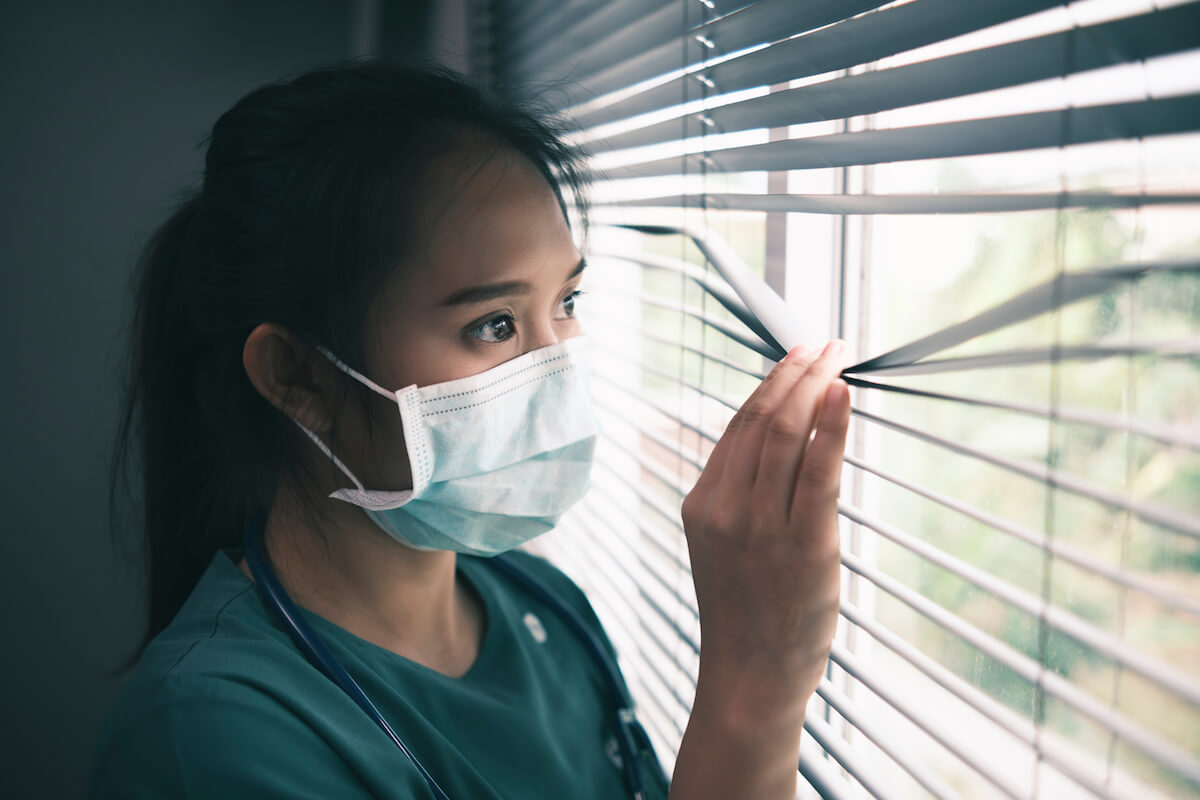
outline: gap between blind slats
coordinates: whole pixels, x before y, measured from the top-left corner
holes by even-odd
[[[1097,700],[1068,679],[1044,668],[1041,664],[977,628],[953,613],[895,579],[872,568],[851,553],[842,551],[842,565],[907,606],[1020,676],[1028,683],[1087,717],[1104,729],[1162,763],[1176,759],[1172,752],[1179,753],[1176,748],[1132,722],[1111,707]],[[1185,755],[1181,759],[1187,769],[1194,769],[1194,762]]]
[[[676,383],[683,388],[693,391],[704,397],[712,400],[729,410],[736,412],[740,406],[737,402],[714,393],[691,381],[681,378],[675,373],[664,370],[653,365],[641,357],[631,357],[626,360],[636,365],[640,370],[660,378]]]
[[[1059,0],[997,0],[988,4],[964,3],[959,0],[916,0],[909,3],[846,20],[775,45],[772,50],[806,64],[806,68],[788,75],[789,80],[845,69],[968,33],[1060,5]],[[688,84],[697,81],[693,75],[672,78],[625,99],[614,94],[567,109],[581,126],[587,127],[676,105]],[[608,79],[586,86],[591,91],[601,95],[600,88],[610,92],[670,71],[680,66],[677,44],[671,60],[655,73],[642,70],[613,70],[611,78],[605,74],[597,77]],[[729,70],[754,54],[748,54],[719,64],[707,66],[700,72],[714,87],[713,94],[725,92],[722,70]],[[799,31],[776,31],[771,38],[777,41]]]
[[[886,481],[977,521],[997,531],[1014,537],[1094,576],[1105,579],[1127,589],[1140,592],[1175,610],[1200,617],[1200,604],[1189,598],[1175,593],[1152,581],[1140,577],[1128,571],[1111,567],[1092,556],[1069,545],[971,506],[945,494],[923,487],[900,476],[847,454],[843,460],[856,468],[869,472]]]
[[[687,306],[679,303],[653,297],[642,292],[606,287],[602,291],[607,294],[632,299],[646,305],[684,315],[697,320],[707,327],[718,331],[731,340],[764,357],[774,358],[778,350],[767,342],[749,335],[746,331],[740,330],[727,321],[717,318],[705,311]]]
[[[603,43],[612,41],[610,64],[630,57],[663,40],[679,36],[683,22],[683,6],[676,0],[617,0],[606,5],[591,3],[587,13],[576,15],[574,21],[564,25],[532,25],[514,43],[514,50],[528,54],[516,64],[525,78],[543,75],[552,80],[559,80],[596,71],[604,65],[603,61],[597,62],[598,52]]]
[[[645,503],[677,532],[682,536],[682,523],[678,510],[667,507],[663,501],[648,494],[644,487],[628,478],[621,469],[601,458],[596,460],[595,463],[614,476],[617,481],[633,491],[640,500]],[[628,512],[622,511],[656,547],[672,567],[690,575],[690,565],[673,552],[667,542],[659,541],[658,534],[642,526],[636,518]],[[595,488],[615,502],[616,499],[598,482]],[[677,598],[682,602],[683,598]]]
[[[806,213],[836,215],[907,215],[1000,213],[1065,209],[1133,209],[1152,206],[1200,204],[1200,194],[1175,193],[1145,194],[1097,192],[1048,192],[1044,193],[884,194],[725,194],[679,195],[645,198],[613,199],[597,202],[597,206],[690,208],[717,210]]]
[[[803,728],[823,751],[839,765],[875,800],[900,800],[899,795],[889,791],[881,784],[862,754],[851,748],[846,740],[837,734],[830,725],[812,712],[807,712],[804,720]]]
[[[1116,664],[1140,675],[1200,709],[1200,684],[1162,662],[1146,656],[1127,643],[1058,606],[1046,603],[1042,599],[1000,579],[892,525],[870,518],[857,509],[845,504],[839,504],[839,514],[889,540],[902,548],[968,582],[1011,607],[1040,620],[1050,628],[1068,636]]]
[[[960,121],[815,136],[655,159],[612,167],[605,174],[610,179],[672,175],[702,171],[728,173],[755,171],[780,171],[854,166],[899,161],[946,158],[1037,149],[1190,132],[1200,128],[1200,93],[1167,98],[1107,104]]]
[[[668,469],[656,463],[643,452],[634,450],[627,443],[614,439],[609,439],[608,443],[631,457],[635,458],[641,466],[656,480],[673,494],[680,497],[686,495],[691,486],[676,475],[671,474]]]
[[[641,563],[671,601],[684,610],[692,621],[698,622],[698,612],[694,602],[683,596],[676,587],[670,585],[664,576],[664,572],[651,568],[658,565],[649,563],[644,557],[633,542],[628,541],[617,527],[607,520],[608,516],[603,513],[600,517],[611,534],[618,537],[627,550],[627,555],[637,563]],[[699,654],[699,644],[694,635],[683,629],[657,601],[647,595],[648,602],[653,600],[654,609],[673,630],[683,643],[687,644],[695,656]],[[612,504],[608,508],[598,507],[594,510],[603,512],[618,508],[610,494],[598,486],[596,490]],[[632,515],[623,510],[618,510],[622,515],[634,522],[636,529],[643,539],[647,536],[647,531]],[[690,580],[691,576],[690,570],[680,568],[665,563],[667,569]],[[641,583],[635,580],[633,575],[618,563],[614,562],[620,572],[631,580],[634,586],[642,587]]]
[[[1063,752],[1061,747],[1045,737],[1038,738],[1032,722],[996,700],[973,684],[967,681],[851,604],[842,601],[841,616],[915,668],[940,687],[1029,747],[1039,746],[1042,757],[1059,771],[1099,797],[1116,800],[1105,785]]]
[[[636,481],[627,476],[618,468],[602,459],[597,459],[594,464],[605,469],[621,483],[636,494],[639,499],[672,527],[682,534],[683,528],[678,509],[668,508],[660,499],[655,497]],[[690,569],[682,562],[678,562],[677,566],[682,570],[688,571]]]
[[[656,658],[645,650],[643,646],[648,641],[652,643],[660,654],[694,692],[696,684],[693,671],[683,664],[671,653],[667,650],[663,637],[646,628],[646,618],[638,614],[631,601],[622,597],[622,601],[637,618],[640,633],[626,627],[627,632],[638,644],[639,659],[652,673],[670,699],[675,701],[678,710],[686,714],[690,713],[693,703],[687,698],[681,695],[675,687],[675,682],[659,668]],[[606,552],[606,556],[617,570],[633,581],[633,577]],[[593,584],[604,597],[608,592],[602,582]],[[665,619],[662,609],[652,605],[651,608],[661,619]],[[611,575],[605,572],[604,576],[607,580],[607,585],[616,589]],[[638,595],[644,601],[649,601],[645,594]],[[595,565],[589,563],[589,575]],[[588,537],[595,536],[588,531]],[[609,606],[613,602],[608,600]]]
[[[883,5],[886,0],[810,0],[804,4],[791,0],[761,0],[756,3],[693,28],[681,39],[679,29],[667,33],[661,43],[644,50],[639,55],[619,61],[608,54],[625,50],[619,40],[611,38],[598,45],[591,55],[597,63],[610,65],[598,72],[578,76],[576,81],[584,94],[591,99],[570,108],[567,112],[583,121],[588,109],[603,107],[613,101],[612,94],[640,83],[701,65],[708,60],[733,53],[755,45],[767,44],[795,33],[835,23],[853,14]],[[676,88],[672,99],[677,101],[680,91]],[[713,44],[711,48],[697,36]]]
[[[983,407],[1016,412],[1044,420],[1053,416],[1056,422],[1071,423],[1144,436],[1168,445],[1200,450],[1200,431],[1190,430],[1181,425],[1155,423],[1109,414],[1073,408],[1041,406],[950,394],[870,381],[854,375],[844,375],[843,380],[853,386],[961,404],[974,407]]]
[[[860,795],[839,775],[835,774],[829,763],[830,758],[827,753],[825,758],[815,758],[802,748],[798,758],[798,770],[800,775],[817,793],[822,800],[860,800]]]
[[[851,408],[852,414],[898,432],[950,451],[979,460],[1054,488],[1062,489],[1114,509],[1128,512],[1144,521],[1190,537],[1200,539],[1200,520],[1181,511],[1145,501],[1134,500],[1116,491],[1101,487],[1079,478],[1044,466],[1036,466],[1005,456],[1001,456],[896,422],[858,408]]]
[[[655,401],[642,395],[634,390],[607,379],[602,374],[594,374],[593,377],[615,389],[637,400],[647,407],[663,416],[683,428],[715,444],[718,437],[705,429],[681,418]]]
[[[899,767],[938,800],[960,800],[960,796],[940,778],[919,761],[901,752],[898,740],[878,729],[877,721],[869,720],[850,699],[825,678],[816,687],[816,694],[847,723],[856,729]],[[851,773],[861,783],[865,783],[858,774]],[[877,791],[868,789],[878,796]],[[833,737],[844,742],[840,737]]]
[[[760,380],[765,377],[764,373],[737,363],[723,356],[709,352],[691,345],[683,344],[678,341],[656,335],[640,329],[638,335],[649,342],[677,349],[696,356],[708,363],[730,369],[748,377],[755,378]]]
[[[661,516],[669,522],[679,516],[665,509],[660,505],[655,505],[660,501],[648,501],[645,492],[635,483],[626,478],[620,470],[599,459],[596,464],[614,476],[616,480],[630,490],[634,491],[640,501],[647,503]],[[658,536],[653,531],[639,524],[638,529],[643,539],[648,540],[666,561],[669,567],[690,575],[690,567],[683,563],[675,553],[664,543],[658,540]],[[603,484],[597,481],[594,488],[599,493],[607,497],[612,501],[616,500]],[[622,511],[624,515],[631,516],[628,512]],[[675,598],[682,602],[683,598]],[[614,502],[614,507],[618,507]]]
[[[524,28],[548,17],[556,22],[560,15],[571,13],[579,7],[586,5],[593,0],[522,0],[518,2],[506,2],[496,15],[499,22],[516,30]]]
[[[940,726],[926,718],[925,714],[912,703],[872,679],[856,658],[835,642],[831,647],[830,659],[852,677],[920,729],[949,752],[1002,792],[1015,800],[1024,800],[1026,794],[1005,775],[988,765],[984,760],[960,747],[956,740],[962,738],[959,731],[943,731]]]
[[[603,137],[586,131],[580,137],[594,153],[669,142],[709,134],[849,118],[986,91],[995,90],[1184,51],[1196,47],[1195,29],[1200,28],[1200,4],[1191,4],[901,66],[842,77],[706,109],[702,113],[682,114],[634,130]],[[711,68],[708,76],[723,93],[785,82],[800,75],[819,74],[812,66],[810,52],[787,42]],[[1070,51],[1070,64],[1064,58]]]
[[[624,626],[630,636],[641,642],[647,639],[652,641],[692,688],[695,689],[695,680],[691,670],[673,655],[663,649],[665,646],[661,637],[646,633],[644,638],[627,626]],[[598,547],[618,574],[626,578],[635,586],[639,584],[636,578],[612,556],[606,547]],[[650,607],[660,620],[676,628],[666,611],[644,593],[639,593],[638,597]],[[684,711],[691,711],[691,702],[678,694],[671,685],[670,679],[660,673],[659,678],[663,681],[664,687]],[[589,573],[591,568],[599,569],[605,579],[604,583],[616,590],[617,585],[612,573],[593,559],[589,564]],[[637,620],[639,626],[645,627],[645,620],[630,601],[619,592],[618,596]],[[693,654],[698,655],[698,650],[686,635],[678,633],[679,640],[688,645]],[[599,541],[590,527],[575,523],[594,541]],[[606,525],[611,534],[622,536],[613,526]],[[633,549],[629,542],[624,542],[626,548]],[[611,606],[613,601],[609,598],[606,602]],[[644,655],[643,660],[650,661]],[[601,590],[607,595],[607,590]]]
[[[677,458],[698,470],[703,469],[703,464],[695,457],[679,449],[678,442],[672,442],[663,435],[649,429],[642,424],[632,419],[604,403],[596,401],[597,410],[605,414],[606,418],[629,427],[662,449],[670,453],[672,457]]]
[[[603,258],[640,265],[645,268],[683,275],[697,285],[709,296],[716,300],[766,344],[779,350],[783,350],[761,321],[751,312],[728,284],[718,276],[686,260],[650,254],[625,254],[615,251],[600,250],[595,253]]]
[[[1072,361],[1087,361],[1126,356],[1151,356],[1159,358],[1183,359],[1200,357],[1200,337],[1188,339],[1120,344],[1090,343],[1075,345],[1052,344],[1044,347],[1024,348],[996,351],[973,355],[923,360],[917,363],[875,367],[870,371],[876,374],[899,375],[913,375],[963,371],[971,369],[992,368]]]

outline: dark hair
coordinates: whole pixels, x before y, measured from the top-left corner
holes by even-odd
[[[585,176],[577,152],[561,142],[562,123],[490,96],[457,75],[436,67],[361,62],[313,71],[251,92],[218,119],[208,140],[202,186],[185,200],[152,238],[138,266],[128,383],[113,459],[111,490],[114,528],[121,529],[119,506],[132,473],[139,470],[150,617],[142,648],[172,619],[219,548],[237,547],[245,521],[267,513],[280,479],[298,466],[296,428],[253,389],[241,363],[244,341],[257,324],[272,321],[362,369],[364,330],[370,300],[386,277],[423,243],[413,225],[430,161],[440,155],[482,142],[523,155],[543,174],[567,214],[560,185],[567,187],[582,214]]]

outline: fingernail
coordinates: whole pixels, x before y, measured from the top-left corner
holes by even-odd
[[[841,354],[845,348],[845,344],[841,339],[836,339],[831,341],[827,344],[822,352],[822,356],[833,356]]]

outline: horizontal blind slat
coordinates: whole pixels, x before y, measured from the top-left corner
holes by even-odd
[[[671,272],[682,275],[701,287],[708,295],[716,300],[762,340],[766,344],[778,350],[782,349],[767,329],[747,307],[728,284],[720,278],[685,260],[650,254],[622,253],[614,251],[598,250],[600,256],[637,264],[647,268]]]
[[[683,428],[714,444],[719,439],[718,435],[680,417],[676,413],[645,396],[637,390],[608,379],[600,374],[594,375],[599,381],[637,401]]]
[[[915,0],[909,3],[846,20],[774,46],[775,55],[809,65],[789,75],[787,79],[802,78],[852,67],[1020,17],[1059,5],[1058,0],[998,0],[987,4],[963,3],[959,0]],[[570,109],[578,124],[584,128],[673,106],[679,103],[682,91],[699,86],[694,75],[675,77],[625,99],[603,98]],[[710,94],[727,92],[724,72],[734,72],[739,61],[754,57],[753,53],[703,69],[702,74],[714,87]],[[653,76],[639,72],[604,84],[610,91]],[[776,40],[786,38],[781,31]],[[764,85],[763,80],[748,85]],[[731,77],[729,86],[738,85]]]
[[[893,542],[930,563],[934,564],[968,582],[1008,605],[1044,622],[1051,628],[1070,637],[1116,664],[1141,675],[1200,709],[1200,684],[1163,662],[1147,656],[1126,642],[1056,605],[1044,603],[1042,599],[1012,585],[892,525],[873,519],[847,504],[839,504],[839,514]]]
[[[570,109],[582,125],[587,125],[587,107],[602,106],[609,100],[604,96],[688,66],[699,65],[714,57],[735,52],[754,45],[768,43],[793,34],[839,21],[850,15],[883,5],[885,0],[813,0],[800,4],[793,0],[763,0],[690,30],[684,39],[676,35],[636,57],[619,62],[593,75],[580,77],[577,81],[581,90],[588,96],[598,98]],[[677,88],[670,100],[677,100],[679,93]],[[703,43],[698,36],[711,43],[712,48]],[[660,96],[657,90],[649,93],[656,97]]]
[[[850,603],[842,601],[841,613],[844,618],[918,670],[940,687],[946,690],[977,712],[1028,746],[1040,745],[1043,757],[1056,768],[1098,797],[1115,800],[1106,786],[1091,773],[1083,769],[1074,761],[1064,756],[1061,749],[1048,744],[1044,738],[1039,742],[1035,727],[1031,721],[1008,708],[976,686],[958,675]]]
[[[863,756],[855,750],[827,723],[814,713],[808,712],[803,723],[803,730],[810,735],[823,751],[845,770],[869,795],[877,800],[900,800],[900,796],[885,784],[880,782],[879,778]]]
[[[543,75],[554,80],[568,79],[597,70],[606,63],[624,59],[679,34],[683,23],[684,7],[675,0],[619,0],[606,6],[597,6],[593,12],[566,26],[532,26],[524,38],[523,51],[528,54],[518,62],[521,73],[528,79]],[[551,38],[546,36],[545,30],[553,31]]]
[[[1193,30],[1200,26],[1200,3],[1197,3],[905,65],[843,77],[706,109],[702,114],[681,115],[637,129],[592,140],[595,134],[583,133],[591,152],[605,152],[678,140],[709,134],[841,119],[1008,87],[1189,50],[1197,47]],[[707,76],[723,93],[779,83],[814,73],[811,52],[785,43],[712,68]]]
[[[737,343],[750,350],[768,358],[777,358],[780,352],[777,348],[724,320],[718,318],[703,310],[629,290],[605,289],[606,293],[637,300],[641,304],[681,314],[701,322],[704,326],[720,332],[730,340]]]
[[[1145,657],[1123,642],[1057,606],[1044,607],[1039,599],[886,523],[866,517],[858,510],[843,504],[839,506],[839,513],[982,589],[1010,605],[1036,617],[1041,617],[1055,629],[1072,637],[1118,664],[1138,672],[1200,707],[1200,685],[1162,663]],[[644,458],[643,454],[627,451],[646,469],[656,475],[681,498],[688,489],[661,474],[661,469]],[[1019,537],[1032,544],[1045,544],[1041,537],[1022,532],[1018,527],[995,520],[1002,531]],[[732,409],[737,406],[682,380],[680,385],[719,400]],[[674,523],[675,514],[664,509],[661,513]],[[863,463],[846,455],[847,462],[854,464]],[[979,519],[982,515],[974,512],[973,517]],[[642,490],[639,484],[635,489],[640,494]]]
[[[1041,664],[979,629],[906,585],[870,566],[854,555],[843,550],[842,565],[960,639],[1014,672],[1028,683],[1040,689],[1156,759],[1163,762],[1180,758],[1185,764],[1193,760],[1162,740],[1146,732],[1066,678],[1052,671],[1045,670]]]
[[[1091,574],[1132,590],[1139,591],[1176,610],[1200,617],[1200,604],[1163,586],[1122,569],[1110,567],[1098,559],[1063,542],[1050,538],[981,510],[943,493],[932,490],[847,453],[843,460],[857,468],[869,472],[886,481],[977,521],[993,529],[1048,552],[1055,557]]]
[[[855,703],[825,678],[816,688],[816,695],[848,723],[856,729],[932,795],[940,800],[960,800],[960,795],[921,762],[902,750],[900,743],[887,732],[883,731],[876,720],[871,719],[857,708]],[[845,742],[841,737],[830,737],[831,741]],[[856,773],[854,777],[862,784],[862,780]]]
[[[720,193],[600,200],[596,206],[691,208],[718,210],[806,213],[836,215],[876,215],[985,214],[1060,209],[1124,209],[1170,205],[1200,205],[1200,194],[1184,193],[1066,192],[1029,193],[841,194],[750,194]]]
[[[798,760],[798,770],[801,777],[809,784],[822,800],[861,800],[861,795],[836,773],[830,763],[830,757],[820,758],[811,755],[802,747]]]
[[[957,731],[944,731],[918,705],[874,680],[856,657],[835,642],[831,647],[830,659],[865,687],[898,712],[997,789],[1015,800],[1024,800],[1028,793],[1007,775],[961,745],[961,737]]]
[[[723,173],[815,169],[1011,152],[1191,132],[1200,128],[1200,93],[1183,96],[951,122],[814,136],[649,160],[612,167],[604,171],[609,179],[650,177],[707,171]]]
[[[947,450],[982,461],[1007,471],[1053,487],[1065,490],[1117,510],[1129,512],[1145,521],[1193,538],[1200,538],[1200,520],[1183,512],[1154,503],[1132,499],[1118,492],[1096,485],[1072,475],[1044,466],[1035,466],[1013,458],[992,453],[885,418],[858,408],[851,408],[852,414],[895,431]]]

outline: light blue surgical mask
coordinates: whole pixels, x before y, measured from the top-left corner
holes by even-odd
[[[303,429],[355,486],[330,493],[332,497],[361,507],[382,530],[408,546],[426,550],[448,550],[486,556],[508,551],[553,528],[564,513],[585,494],[588,486],[597,431],[587,389],[585,363],[588,344],[584,337],[577,337],[527,353],[480,374],[448,382],[388,391],[323,350],[337,367],[367,387],[398,403],[413,480],[412,490],[394,491],[367,489],[313,432]]]

